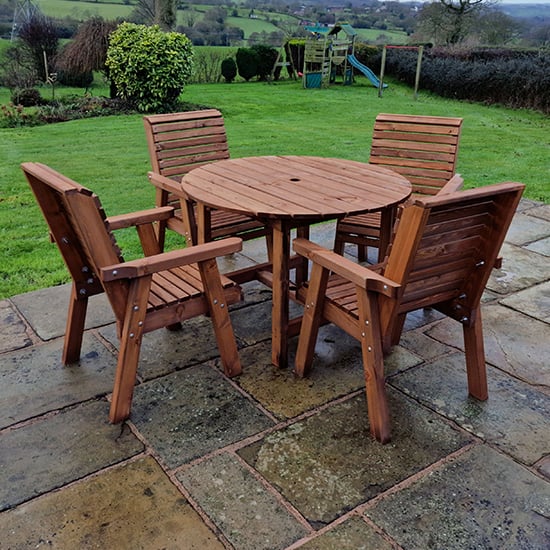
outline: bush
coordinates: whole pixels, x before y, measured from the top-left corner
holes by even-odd
[[[491,51],[450,51],[435,50],[426,52],[422,64],[420,86],[443,97],[493,104],[497,103],[512,108],[525,108],[538,110],[544,113],[550,113],[550,55],[536,55],[531,52]],[[389,50],[385,72],[412,86],[414,82],[416,66],[416,52],[396,52]]]
[[[14,105],[20,105],[24,107],[30,107],[40,105],[42,101],[41,95],[38,89],[34,88],[23,88],[14,90],[11,95],[11,100]]]
[[[271,74],[278,56],[277,50],[271,47],[263,45],[255,45],[250,48],[257,54],[257,69],[256,73],[260,80],[267,80]]]
[[[221,72],[226,82],[230,83],[234,81],[234,80],[237,75],[237,66],[235,60],[232,58],[227,58],[222,61],[221,68]]]
[[[59,75],[57,79],[60,84],[71,87],[88,88],[92,83],[94,79],[93,71],[76,71],[65,69],[58,71],[57,75]]]
[[[244,79],[248,81],[256,75],[258,71],[258,55],[252,48],[238,48],[236,55],[236,61],[239,75]]]
[[[115,85],[119,96],[134,103],[139,111],[146,112],[170,108],[176,100],[191,77],[192,69],[193,53],[191,41],[184,35],[172,32],[164,33],[156,26],[149,27],[130,23],[122,23],[111,35],[110,43],[107,53],[106,65],[109,71],[109,77]]]

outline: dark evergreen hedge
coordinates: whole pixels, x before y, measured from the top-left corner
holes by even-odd
[[[508,50],[477,50],[454,52],[439,50],[427,50],[423,58],[420,82],[420,87],[443,97],[493,104],[497,103],[513,108],[528,108],[550,114],[550,54]],[[386,64],[386,74],[393,76],[410,85],[414,85],[417,56],[415,51],[388,50]]]

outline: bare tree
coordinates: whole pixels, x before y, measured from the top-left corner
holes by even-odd
[[[155,23],[158,24],[161,29],[168,32],[174,30],[176,23],[176,0],[154,0],[155,10]]]
[[[448,42],[455,44],[462,41],[467,34],[468,24],[471,17],[476,14],[485,6],[489,4],[494,3],[493,0],[438,0],[448,14],[452,19],[452,32]]]

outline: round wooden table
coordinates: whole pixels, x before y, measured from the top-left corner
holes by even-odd
[[[388,169],[351,160],[305,156],[263,156],[218,161],[190,171],[182,180],[182,189],[187,196],[197,202],[198,212],[197,218],[199,241],[204,240],[209,223],[209,208],[215,208],[253,216],[272,227],[272,249],[270,255],[273,270],[272,281],[273,298],[272,315],[272,363],[282,367],[287,365],[287,352],[289,317],[289,279],[290,231],[294,228],[305,231],[300,236],[307,235],[308,224],[367,212],[382,211],[381,248],[389,243],[396,207],[411,195],[411,185],[406,178]]]

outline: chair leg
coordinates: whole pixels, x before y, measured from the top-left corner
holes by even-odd
[[[149,291],[152,277],[141,277],[133,281],[130,286],[124,321],[122,329],[115,379],[109,418],[112,423],[117,423],[126,419],[130,413],[143,332],[143,324],[146,314]]]
[[[488,399],[488,391],[486,369],[481,314],[479,309],[471,314],[476,316],[470,326],[463,326],[468,386],[469,394],[474,397],[483,401]]]
[[[357,293],[359,312],[359,321],[361,329],[361,344],[365,378],[368,413],[371,434],[381,443],[388,443],[391,439],[390,419],[385,386],[383,355],[377,297],[376,293],[369,293],[364,289],[358,287]]]
[[[295,362],[295,372],[299,377],[303,377],[308,373],[311,368],[317,336],[322,318],[323,304],[329,275],[329,271],[323,268],[317,264],[313,264],[300,332]]]
[[[77,362],[80,357],[83,336],[88,302],[88,297],[82,297],[78,295],[74,282],[72,287],[67,319],[64,346],[62,356],[62,360],[63,364],[69,364]]]
[[[232,326],[216,260],[213,258],[198,264],[208,303],[213,327],[225,374],[230,377],[240,374],[242,371],[237,345]]]

